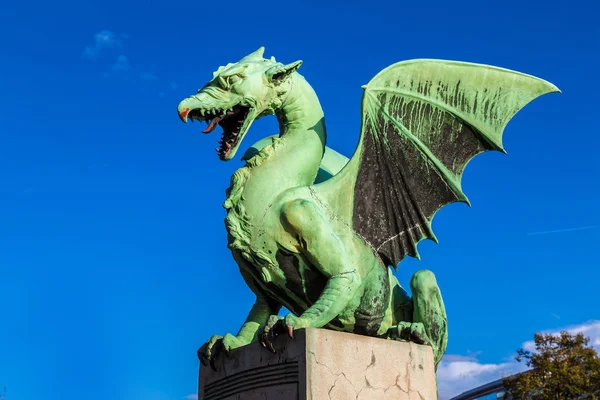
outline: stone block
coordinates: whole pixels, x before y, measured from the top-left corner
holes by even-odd
[[[201,366],[200,371],[198,396],[200,400],[398,400],[435,400],[437,395],[432,348],[407,342],[375,338],[323,329],[303,329],[294,332],[294,339],[282,335],[274,342],[277,353],[273,354],[255,343],[232,351],[229,357],[221,356],[216,360],[217,372],[208,367]]]

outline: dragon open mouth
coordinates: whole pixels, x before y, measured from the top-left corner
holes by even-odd
[[[213,110],[206,110],[199,108],[190,110],[186,117],[191,120],[206,121],[209,126],[202,132],[207,134],[213,132],[217,125],[221,126],[223,133],[219,142],[220,146],[215,149],[222,160],[228,160],[233,148],[234,149],[240,141],[248,125],[247,120],[252,108],[239,105],[223,110],[211,109]]]

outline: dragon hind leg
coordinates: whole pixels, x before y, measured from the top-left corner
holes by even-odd
[[[436,279],[433,273],[428,270],[420,270],[415,273],[412,278],[410,284],[412,295],[412,318],[408,321],[399,322],[395,330],[391,336],[395,336],[401,339],[412,341],[416,343],[429,345],[433,348],[434,358],[436,368],[445,352],[448,338],[448,331],[446,311]]]

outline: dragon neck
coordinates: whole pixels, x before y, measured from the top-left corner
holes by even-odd
[[[274,156],[269,158],[273,163],[281,163],[281,168],[287,171],[289,183],[294,186],[308,185],[313,183],[323,157],[326,143],[326,131],[323,111],[317,96],[310,84],[299,73],[295,73],[289,78],[287,92],[283,95],[284,99],[281,107],[276,112],[280,130],[280,142],[275,145]]]
[[[326,143],[326,131],[323,112],[317,96],[313,89],[301,75],[294,73],[286,83],[288,89],[281,95],[282,105],[275,113],[279,122],[280,136],[253,157],[247,161],[246,166],[236,171],[232,179],[231,186],[228,191],[228,197],[224,205],[226,209],[234,208],[243,194],[246,203],[250,202],[257,206],[269,204],[275,196],[289,188],[309,185],[314,182],[323,156]]]
[[[299,73],[294,73],[290,78],[287,84],[288,88],[282,96],[283,97],[282,106],[275,112],[279,123],[281,137],[294,138],[301,141],[306,141],[307,147],[318,147],[317,154],[320,153],[318,162],[320,163],[325,146],[326,136],[326,132],[324,120],[324,114],[317,96],[315,92],[308,82]]]

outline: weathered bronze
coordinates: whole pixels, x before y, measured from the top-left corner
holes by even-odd
[[[222,161],[232,160],[255,118],[275,113],[280,124],[280,135],[256,143],[243,157],[247,164],[234,172],[224,205],[230,249],[245,281],[256,295],[256,301],[238,335],[213,336],[197,353],[204,364],[212,363],[219,350],[229,351],[257,340],[271,350],[274,335],[300,328],[325,328],[365,335],[403,339],[432,346],[437,366],[447,346],[447,320],[443,300],[433,273],[424,269],[415,273],[410,282],[410,298],[391,271],[407,255],[419,258],[417,243],[425,238],[437,241],[430,225],[437,210],[452,202],[469,202],[461,189],[462,172],[470,159],[487,150],[503,151],[501,134],[511,117],[531,100],[559,89],[544,80],[501,68],[461,62],[434,60],[414,60],[397,63],[381,71],[363,88],[361,136],[354,155],[349,160],[326,147],[326,131],[323,111],[314,90],[297,71],[302,61],[285,65],[263,57],[263,47],[235,63],[221,67],[198,93],[183,100],[177,108],[181,120],[207,120],[209,134],[219,125],[224,129],[217,153]],[[283,305],[292,312],[284,317],[277,316]]]

